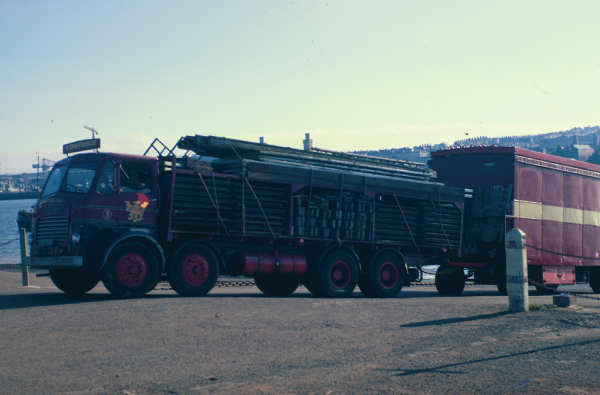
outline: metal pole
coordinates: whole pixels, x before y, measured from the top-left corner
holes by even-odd
[[[28,287],[29,283],[28,250],[28,243],[26,230],[23,228],[19,228],[20,240],[21,263],[22,277],[22,285]]]
[[[525,312],[529,311],[528,279],[527,267],[526,234],[519,229],[513,228],[506,234],[506,269],[507,293],[509,300],[509,311],[514,312]]]

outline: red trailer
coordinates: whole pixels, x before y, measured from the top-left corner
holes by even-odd
[[[588,281],[596,294],[600,292],[600,166],[575,160],[513,147],[470,147],[433,152],[431,156],[430,167],[437,171],[438,179],[448,185],[473,189],[473,197],[466,202],[464,220],[464,230],[461,256],[440,267],[436,277],[436,283],[441,293],[460,293],[464,284],[463,268],[472,270],[476,283],[496,283],[501,293],[506,292],[505,271],[504,238],[507,229],[514,227],[522,229],[526,234],[529,280],[540,290]]]

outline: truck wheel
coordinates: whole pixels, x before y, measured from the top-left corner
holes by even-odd
[[[438,291],[441,295],[462,295],[465,285],[466,278],[461,267],[455,267],[439,266],[436,272],[435,279],[435,284]]]
[[[208,247],[201,245],[184,245],[176,251],[171,262],[168,267],[167,272],[170,284],[177,293],[183,296],[202,296],[206,294],[213,288],[216,283],[218,275],[218,262],[216,256]]]
[[[319,264],[316,280],[316,284],[318,288],[318,292],[322,292],[323,296],[332,297],[346,297],[352,294],[358,280],[358,264],[353,256],[344,250],[334,250],[325,256]]]
[[[50,277],[54,285],[70,297],[78,297],[83,295],[95,287],[99,281],[99,275],[85,271],[61,268],[50,269]]]
[[[255,278],[255,285],[267,296],[281,297],[290,296],[298,287],[300,282],[297,278],[283,276],[275,274],[277,275],[259,276]]]
[[[398,255],[391,251],[383,251],[375,256],[373,260],[368,267],[365,274],[364,272],[359,280],[359,285],[364,294],[369,297],[378,297],[383,298],[396,296],[401,289],[404,283],[404,265],[402,260]]]
[[[102,281],[111,294],[118,297],[141,297],[154,288],[158,281],[160,276],[160,266],[158,260],[145,243],[134,241],[126,241],[116,247],[111,253],[103,271]]]
[[[600,294],[600,268],[592,268],[590,271],[590,285],[594,293],[598,294],[599,292]]]

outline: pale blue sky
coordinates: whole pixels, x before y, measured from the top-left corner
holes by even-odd
[[[99,129],[105,150],[141,153],[155,135],[172,144],[182,135],[198,133],[256,140],[263,135],[268,143],[300,147],[304,132],[310,131],[318,147],[339,150],[387,148],[457,140],[465,134],[494,136],[547,132],[600,123],[600,43],[600,1],[348,1],[36,1],[0,0],[0,173],[29,169],[37,151],[47,158],[60,158],[62,143],[89,136],[80,126],[86,123]]]

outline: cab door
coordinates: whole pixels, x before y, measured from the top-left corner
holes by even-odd
[[[135,227],[152,228],[156,227],[158,218],[158,196],[157,169],[155,161],[140,159],[122,159],[117,162],[117,178],[118,188],[117,193],[121,206],[118,214],[120,222],[130,227]]]

